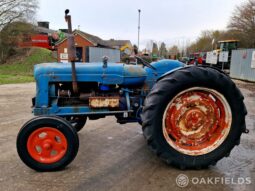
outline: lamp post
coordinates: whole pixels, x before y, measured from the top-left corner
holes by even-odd
[[[139,49],[140,37],[140,17],[141,11],[142,10],[138,9],[138,44],[137,49],[138,47],[138,51],[139,53]]]
[[[253,26],[255,27],[255,5],[252,6],[253,22]],[[254,48],[255,46],[255,41],[254,43]]]

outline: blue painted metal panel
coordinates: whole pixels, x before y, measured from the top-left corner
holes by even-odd
[[[156,83],[158,79],[167,73],[171,71],[176,69],[177,68],[184,67],[184,65],[183,63],[176,60],[172,60],[166,59],[165,60],[161,60],[157,62],[151,63],[151,65],[157,70],[150,69],[152,68],[145,67],[145,70],[147,74],[146,85],[147,88],[151,89],[155,83]]]
[[[85,63],[87,64],[80,63],[76,63],[76,67],[77,81],[80,82],[98,82],[104,84],[116,84],[127,85],[142,84],[146,78],[146,73],[142,67],[135,65],[126,65],[113,63],[109,63],[105,69],[102,63]],[[43,64],[39,64],[35,66],[34,74],[36,81],[41,81],[40,78],[45,78],[46,81],[57,82],[71,82],[72,80],[71,63],[45,63]]]
[[[145,80],[147,75],[142,66],[134,65],[126,65],[113,63],[109,63],[105,69],[102,63],[90,63],[86,64],[80,63],[76,63],[76,67],[77,81],[80,82],[96,82],[107,85],[108,84],[117,84],[125,86],[132,85],[136,85],[143,84]],[[37,86],[36,107],[47,107],[49,104],[49,84],[52,82],[71,82],[72,80],[71,63],[45,63],[41,64],[35,65],[34,75],[36,80]]]
[[[158,77],[158,78],[165,74],[165,73],[180,67],[183,67],[184,65],[183,63],[176,60],[172,60],[166,59],[165,60],[161,60],[157,62],[151,64],[157,69]]]
[[[66,107],[61,107],[53,108],[55,107],[43,108],[34,108],[33,112],[35,116],[44,115],[55,115],[59,116],[76,115],[93,115],[97,114],[101,115],[101,114],[105,115],[109,115],[114,114],[128,112],[133,112],[132,110],[118,111],[111,111],[106,108],[107,109],[93,109],[85,106],[81,106],[77,107],[68,106]]]
[[[127,88],[127,92],[129,86],[138,85],[146,87],[148,91],[142,92],[145,96],[152,87],[161,76],[170,71],[183,66],[184,65],[180,62],[172,60],[162,60],[151,64],[157,69],[155,70],[139,65],[129,65],[112,63],[108,63],[107,67],[105,69],[102,63],[76,63],[76,67],[77,79],[78,82],[97,82],[103,85],[117,84]],[[50,84],[57,82],[71,82],[72,78],[71,63],[45,63],[43,64],[39,64],[35,66],[34,74],[36,81],[37,88],[36,97],[36,101],[34,111],[34,115],[58,115],[99,114],[112,114],[115,112],[125,112],[123,111],[111,111],[107,109],[93,109],[88,107],[82,106],[70,107],[60,107],[56,104],[57,100],[56,98],[50,105],[49,100],[49,96],[54,96],[55,86]]]

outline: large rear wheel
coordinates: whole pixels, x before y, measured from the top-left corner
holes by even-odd
[[[159,80],[147,97],[145,103],[142,115],[144,136],[147,140],[150,147],[159,156],[169,164],[172,164],[182,169],[187,168],[203,168],[214,164],[223,157],[228,155],[235,145],[239,144],[241,134],[246,130],[245,121],[246,109],[243,102],[243,97],[241,93],[229,77],[215,69],[211,68],[197,67],[193,66],[180,69],[165,77]]]

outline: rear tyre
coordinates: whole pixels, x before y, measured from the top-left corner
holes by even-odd
[[[61,118],[55,117],[37,117],[27,122],[21,129],[18,134],[16,145],[17,147],[17,151],[22,161],[29,167],[37,171],[53,171],[61,169],[68,165],[75,157],[77,154],[79,146],[79,141],[77,133],[73,128],[68,122]]]
[[[240,142],[240,135],[246,130],[245,121],[246,109],[244,103],[242,94],[230,78],[223,73],[215,69],[207,67],[197,67],[193,66],[180,69],[161,79],[155,85],[145,100],[145,104],[142,115],[143,127],[143,132],[150,148],[161,158],[166,162],[182,169],[189,168],[193,168],[200,169],[215,164],[222,158],[229,155],[234,146]]]

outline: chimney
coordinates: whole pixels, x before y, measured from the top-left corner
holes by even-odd
[[[49,29],[49,22],[45,21],[39,21],[41,22],[37,22],[39,27],[41,27]]]

